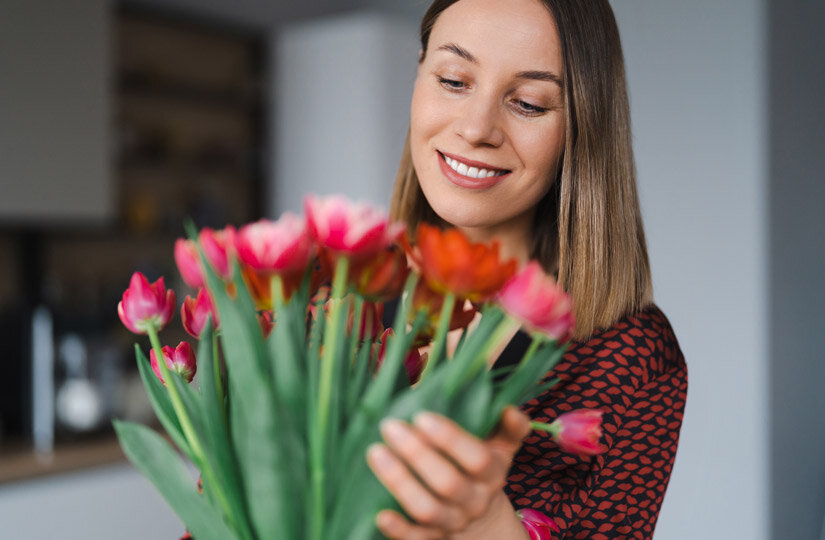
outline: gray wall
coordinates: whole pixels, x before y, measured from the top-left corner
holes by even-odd
[[[825,45],[825,3],[807,0],[774,0],[770,5],[769,17],[770,49],[769,181],[770,297],[771,344],[770,349],[771,454],[772,538],[812,539],[825,537],[825,434],[823,418],[825,414],[825,290],[825,162]]]
[[[101,222],[113,215],[114,207],[110,178],[109,125],[109,21],[107,15],[108,0],[45,1],[3,0],[0,4],[0,222],[41,224],[45,221]]]

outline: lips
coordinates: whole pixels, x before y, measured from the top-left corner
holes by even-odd
[[[486,163],[464,159],[458,156],[437,151],[439,164],[443,174],[452,182],[461,187],[473,189],[484,189],[495,185],[508,175],[511,171],[494,167]]]

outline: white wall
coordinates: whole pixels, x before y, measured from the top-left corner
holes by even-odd
[[[656,300],[672,321],[688,362],[689,386],[686,412],[674,470],[657,526],[656,540],[697,538],[725,540],[769,538],[767,381],[768,357],[767,322],[767,161],[766,43],[763,2],[748,0],[624,0],[612,2],[621,31],[628,72],[639,185],[653,273]]]
[[[311,192],[321,195],[341,192],[355,199],[369,200],[386,208],[389,201],[401,151],[409,123],[409,104],[416,70],[418,49],[414,22],[375,13],[361,13],[282,27],[273,43],[273,123],[275,127],[272,144],[274,163],[272,185],[271,213],[276,215],[285,210],[301,211],[304,194]]]
[[[78,0],[70,2],[59,0],[1,0],[0,5],[0,221],[39,225],[46,221],[100,221],[112,216],[114,208],[109,158],[109,58],[110,54],[108,0]]]
[[[175,540],[183,534],[184,527],[147,480],[126,464],[5,486],[0,491],[0,539],[41,540],[49,538],[64,540],[147,540]]]

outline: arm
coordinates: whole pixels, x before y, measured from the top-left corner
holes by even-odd
[[[507,472],[513,457],[529,430],[529,419],[513,407],[504,410],[499,428],[493,436],[483,441],[471,435],[446,418],[432,414],[420,414],[410,426],[398,421],[385,422],[381,430],[387,445],[375,445],[368,451],[368,462],[376,475],[394,496],[414,522],[393,511],[382,511],[377,518],[378,527],[386,537],[396,540],[409,540],[450,538],[454,540],[476,539],[528,540],[528,536],[503,490]]]

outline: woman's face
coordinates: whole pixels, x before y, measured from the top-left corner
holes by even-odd
[[[480,239],[517,230],[528,236],[536,205],[551,186],[564,145],[564,123],[561,46],[553,18],[545,6],[537,0],[460,0],[441,13],[432,30],[425,58],[419,66],[411,107],[411,149],[414,166],[425,197],[441,218]]]

